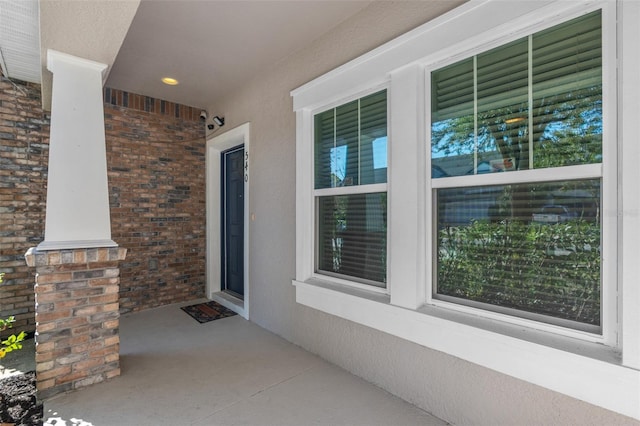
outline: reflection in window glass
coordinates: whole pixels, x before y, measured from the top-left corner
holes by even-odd
[[[529,150],[528,145],[528,52],[527,39],[525,38],[477,56],[477,85],[476,89],[477,107],[477,144],[478,166],[476,173],[528,169]],[[487,164],[489,171],[478,170],[482,164]]]
[[[437,190],[437,293],[434,297],[448,296],[463,304],[483,304],[485,308],[493,310],[497,307],[518,310],[595,326],[600,326],[600,179],[585,179],[584,180],[441,189]]]
[[[343,146],[334,147],[330,149],[331,173],[332,179],[336,181],[343,181],[346,175],[346,169],[347,147],[346,145],[341,145]]]
[[[537,168],[596,163],[601,162],[602,142],[602,88],[601,29],[599,12],[587,16],[533,35],[532,40],[533,101],[534,115],[532,126],[535,144],[534,151],[534,167]]]
[[[598,11],[456,63],[432,72],[431,146],[432,166],[439,169],[431,175],[438,177],[467,175],[595,163],[602,162],[602,77],[600,12]]]
[[[474,59],[467,59],[432,73],[432,128],[431,132],[432,148],[432,177],[442,177],[454,175],[462,175],[474,171],[474,154],[476,150],[474,111]]]
[[[387,179],[386,165],[387,157],[387,104],[386,91],[381,91],[315,115],[314,121],[315,135],[315,189],[381,183],[386,183]]]
[[[387,137],[376,138],[372,143],[373,155],[373,167],[375,170],[387,168]]]

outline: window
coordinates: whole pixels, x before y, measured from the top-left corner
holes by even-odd
[[[296,302],[640,420],[638,397],[640,378],[640,263],[636,260],[640,247],[640,198],[636,189],[640,178],[640,144],[636,144],[640,94],[639,2],[584,1],[512,2],[507,9],[501,1],[470,2],[291,92],[297,117],[296,160]],[[385,86],[385,132],[362,138],[340,136],[339,114],[357,116],[367,95]],[[362,246],[345,255],[341,231],[358,215],[358,235],[374,238],[379,247],[386,245],[384,283],[347,268],[347,260],[369,271],[372,258]],[[344,104],[344,99],[361,99],[360,106]]]
[[[601,12],[597,11],[431,71],[431,163],[434,170],[435,239],[434,298],[596,333],[602,333],[601,302],[601,228],[603,138],[602,53]]]
[[[321,274],[343,278],[378,287],[386,287],[386,236],[387,128],[387,103],[386,92],[384,90],[316,114],[314,120],[314,169],[317,206],[317,258],[316,271]]]

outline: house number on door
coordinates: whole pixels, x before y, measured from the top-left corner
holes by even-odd
[[[244,178],[245,182],[248,182],[248,175],[249,157],[249,153],[247,152],[245,152],[244,167],[245,172],[244,174]]]

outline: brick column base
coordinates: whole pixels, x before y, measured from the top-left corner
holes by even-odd
[[[97,383],[119,375],[119,273],[118,262],[125,259],[127,249],[116,247],[112,248],[99,248],[41,251],[31,248],[25,255],[28,266],[36,268],[35,298],[36,302],[36,378],[39,399],[45,399],[60,393]]]

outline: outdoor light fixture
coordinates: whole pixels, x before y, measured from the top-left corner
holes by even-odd
[[[219,127],[221,127],[223,126],[225,122],[224,117],[214,116],[212,119],[213,123]]]
[[[224,117],[221,117],[216,115],[211,119],[212,123],[207,124],[207,126],[208,130],[213,131],[216,126],[220,127],[224,126],[225,121]]]

